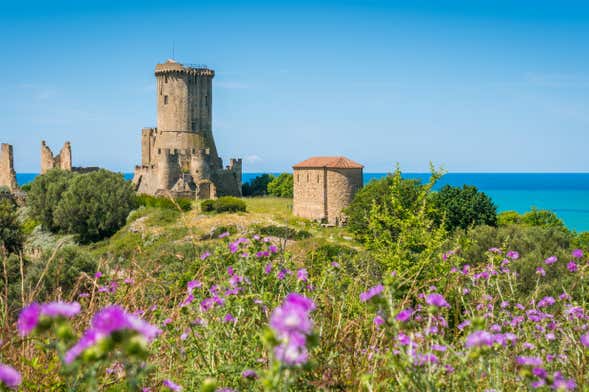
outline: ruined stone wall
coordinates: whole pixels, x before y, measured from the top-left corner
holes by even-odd
[[[59,154],[54,157],[51,149],[47,146],[45,141],[42,141],[41,146],[41,174],[45,174],[46,172],[54,168],[57,168],[68,171],[72,171],[72,167],[71,146],[70,142],[65,142],[65,143]]]
[[[326,169],[322,168],[296,168],[293,174],[293,213],[294,215],[308,219],[321,221],[327,218],[326,198],[327,194],[326,189]]]
[[[362,169],[330,169],[327,170],[327,220],[329,224],[341,225],[346,221],[343,210],[350,205],[355,195],[363,186],[363,182]]]
[[[6,144],[1,144],[0,149],[0,186],[5,186],[9,188],[12,193],[18,189],[18,185],[16,179],[16,174],[14,168],[13,149],[12,145]]]

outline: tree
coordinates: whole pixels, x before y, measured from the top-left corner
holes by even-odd
[[[490,197],[484,193],[479,191],[475,186],[465,185],[462,188],[446,185],[439,192],[433,193],[431,197],[437,214],[434,218],[439,225],[443,220],[447,231],[452,231],[458,228],[466,230],[474,226],[481,225],[497,226],[497,220],[496,207]]]
[[[4,247],[9,253],[18,253],[22,248],[24,237],[21,226],[18,222],[17,217],[15,204],[9,199],[0,199],[0,247]]]
[[[123,226],[130,211],[136,207],[135,193],[130,182],[126,181],[122,175],[105,170],[101,170],[75,176],[64,193],[54,212],[54,225],[64,232],[78,234],[81,241],[85,242],[97,240],[110,236]]]
[[[264,174],[254,178],[251,182],[242,184],[242,196],[262,196],[267,194],[267,190],[268,184],[272,181],[274,177],[269,174]]]
[[[415,187],[408,186],[407,180],[403,180],[399,169],[392,175],[391,183],[386,194],[388,204],[373,202],[368,215],[368,225],[364,238],[364,242],[374,258],[389,269],[408,274],[415,280],[422,277],[444,276],[448,269],[448,264],[438,262],[447,237],[444,225],[437,225],[432,216],[431,189],[443,174],[432,167],[432,172],[429,183]],[[406,191],[411,190],[408,197]]]
[[[53,169],[42,175],[36,177],[30,185],[30,189],[27,195],[27,203],[30,208],[31,214],[35,219],[41,223],[44,228],[54,232],[60,230],[54,219],[54,213],[64,193],[67,189],[71,181],[75,175],[71,172],[58,169]]]
[[[408,208],[414,204],[423,187],[419,180],[415,179],[410,179],[396,178],[396,173],[377,180],[374,180],[357,192],[352,202],[345,212],[348,218],[347,224],[348,228],[360,241],[364,241],[370,221],[370,214],[373,204],[380,206],[384,210],[391,212],[393,192],[394,191],[396,200],[403,208]],[[396,238],[398,233],[392,233],[392,238]],[[392,185],[396,186],[393,191]]]
[[[523,215],[521,221],[524,224],[530,226],[558,228],[564,229],[566,228],[564,223],[554,212],[546,210],[540,210],[534,207],[528,212]]]
[[[267,190],[268,194],[278,197],[291,198],[293,197],[293,174],[289,173],[283,173],[276,177],[267,185]]]

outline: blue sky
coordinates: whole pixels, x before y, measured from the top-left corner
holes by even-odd
[[[138,1],[115,2],[73,1],[2,1],[0,8],[0,141],[14,144],[17,172],[38,172],[40,143],[43,138],[56,152],[66,139],[72,142],[74,165],[96,165],[129,173],[140,160],[140,128],[156,125],[154,65],[170,57],[173,46],[177,61],[206,64],[214,69],[213,128],[222,158],[244,157],[246,172],[289,170],[291,165],[312,155],[345,155],[364,164],[369,172],[390,171],[397,161],[405,171],[426,171],[430,161],[452,171],[589,171],[589,4],[569,1],[339,1],[254,2]]]

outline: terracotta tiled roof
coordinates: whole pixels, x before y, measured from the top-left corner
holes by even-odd
[[[340,157],[312,157],[297,164],[292,167],[294,168],[331,168],[362,169],[364,166],[345,157],[338,156]]]

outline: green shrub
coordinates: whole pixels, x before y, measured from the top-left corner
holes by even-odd
[[[532,227],[549,227],[563,229],[567,229],[564,223],[554,212],[546,210],[540,210],[534,207],[529,211],[523,214],[520,214],[515,211],[505,211],[499,214],[497,222],[499,226],[506,226],[514,224],[519,224]]]
[[[141,194],[136,196],[137,204],[140,206],[179,210],[186,211],[190,211],[192,208],[192,199],[184,198],[179,198],[173,199],[168,197],[156,196]]]
[[[393,198],[404,207],[408,207],[414,204],[423,186],[419,180],[398,178],[398,180],[395,184],[395,194],[393,195],[392,187],[395,180],[395,176],[389,175],[384,178],[372,181],[358,192],[350,205],[345,211],[348,218],[347,225],[348,229],[353,233],[358,240],[364,242],[367,233],[370,220],[370,213],[374,204],[379,206],[384,211],[392,211],[392,206]],[[396,238],[398,233],[390,232],[392,238]]]
[[[516,224],[520,224],[521,222],[521,216],[518,212],[510,210],[508,211],[504,211],[498,214],[497,219],[497,225],[500,226],[506,226]]]
[[[54,226],[67,233],[77,234],[82,242],[96,241],[114,234],[119,228],[123,226],[130,211],[136,207],[135,192],[130,182],[126,181],[122,175],[104,170],[99,170],[92,172],[74,176],[58,204],[53,214]]]
[[[22,228],[17,219],[16,207],[12,201],[8,199],[0,199],[0,247],[4,247],[9,253],[17,253],[22,249],[24,238]]]
[[[68,171],[53,169],[42,175],[36,177],[30,185],[30,190],[27,195],[27,204],[30,208],[32,217],[43,225],[44,228],[56,232],[61,228],[54,218],[55,211],[64,194],[68,188],[73,178],[77,176]]]
[[[274,196],[278,197],[293,198],[293,174],[289,173],[283,173],[276,177],[267,185],[267,190],[268,194]]]
[[[289,239],[298,240],[306,239],[311,237],[311,233],[307,231],[303,230],[297,230],[293,228],[286,226],[268,225],[270,226],[264,226],[259,228],[259,233],[263,235]]]
[[[78,287],[79,291],[88,289],[90,285],[89,280],[83,278],[82,273],[85,273],[88,277],[92,278],[97,269],[97,262],[89,253],[83,250],[78,245],[66,245],[57,251],[54,256],[51,252],[40,260],[30,263],[25,274],[25,287],[30,293],[38,286],[36,299],[45,300],[58,291],[65,297],[69,297],[74,288]]]
[[[435,220],[438,225],[443,221],[447,230],[450,232],[458,228],[466,230],[474,226],[483,225],[496,226],[497,220],[496,207],[490,197],[473,186],[465,185],[462,188],[446,185],[437,192],[433,193],[431,197],[435,212]]]
[[[267,195],[268,184],[272,181],[274,177],[269,174],[264,174],[256,177],[248,183],[244,183],[242,186],[242,196],[262,196]]]
[[[204,212],[214,212],[218,213],[225,212],[246,212],[246,205],[244,201],[238,198],[230,196],[225,196],[219,198],[215,200],[205,200],[201,202],[201,210]]]
[[[31,184],[30,183],[26,183],[28,184],[25,184],[21,186],[20,187],[21,190],[25,192],[29,192],[31,188]]]

